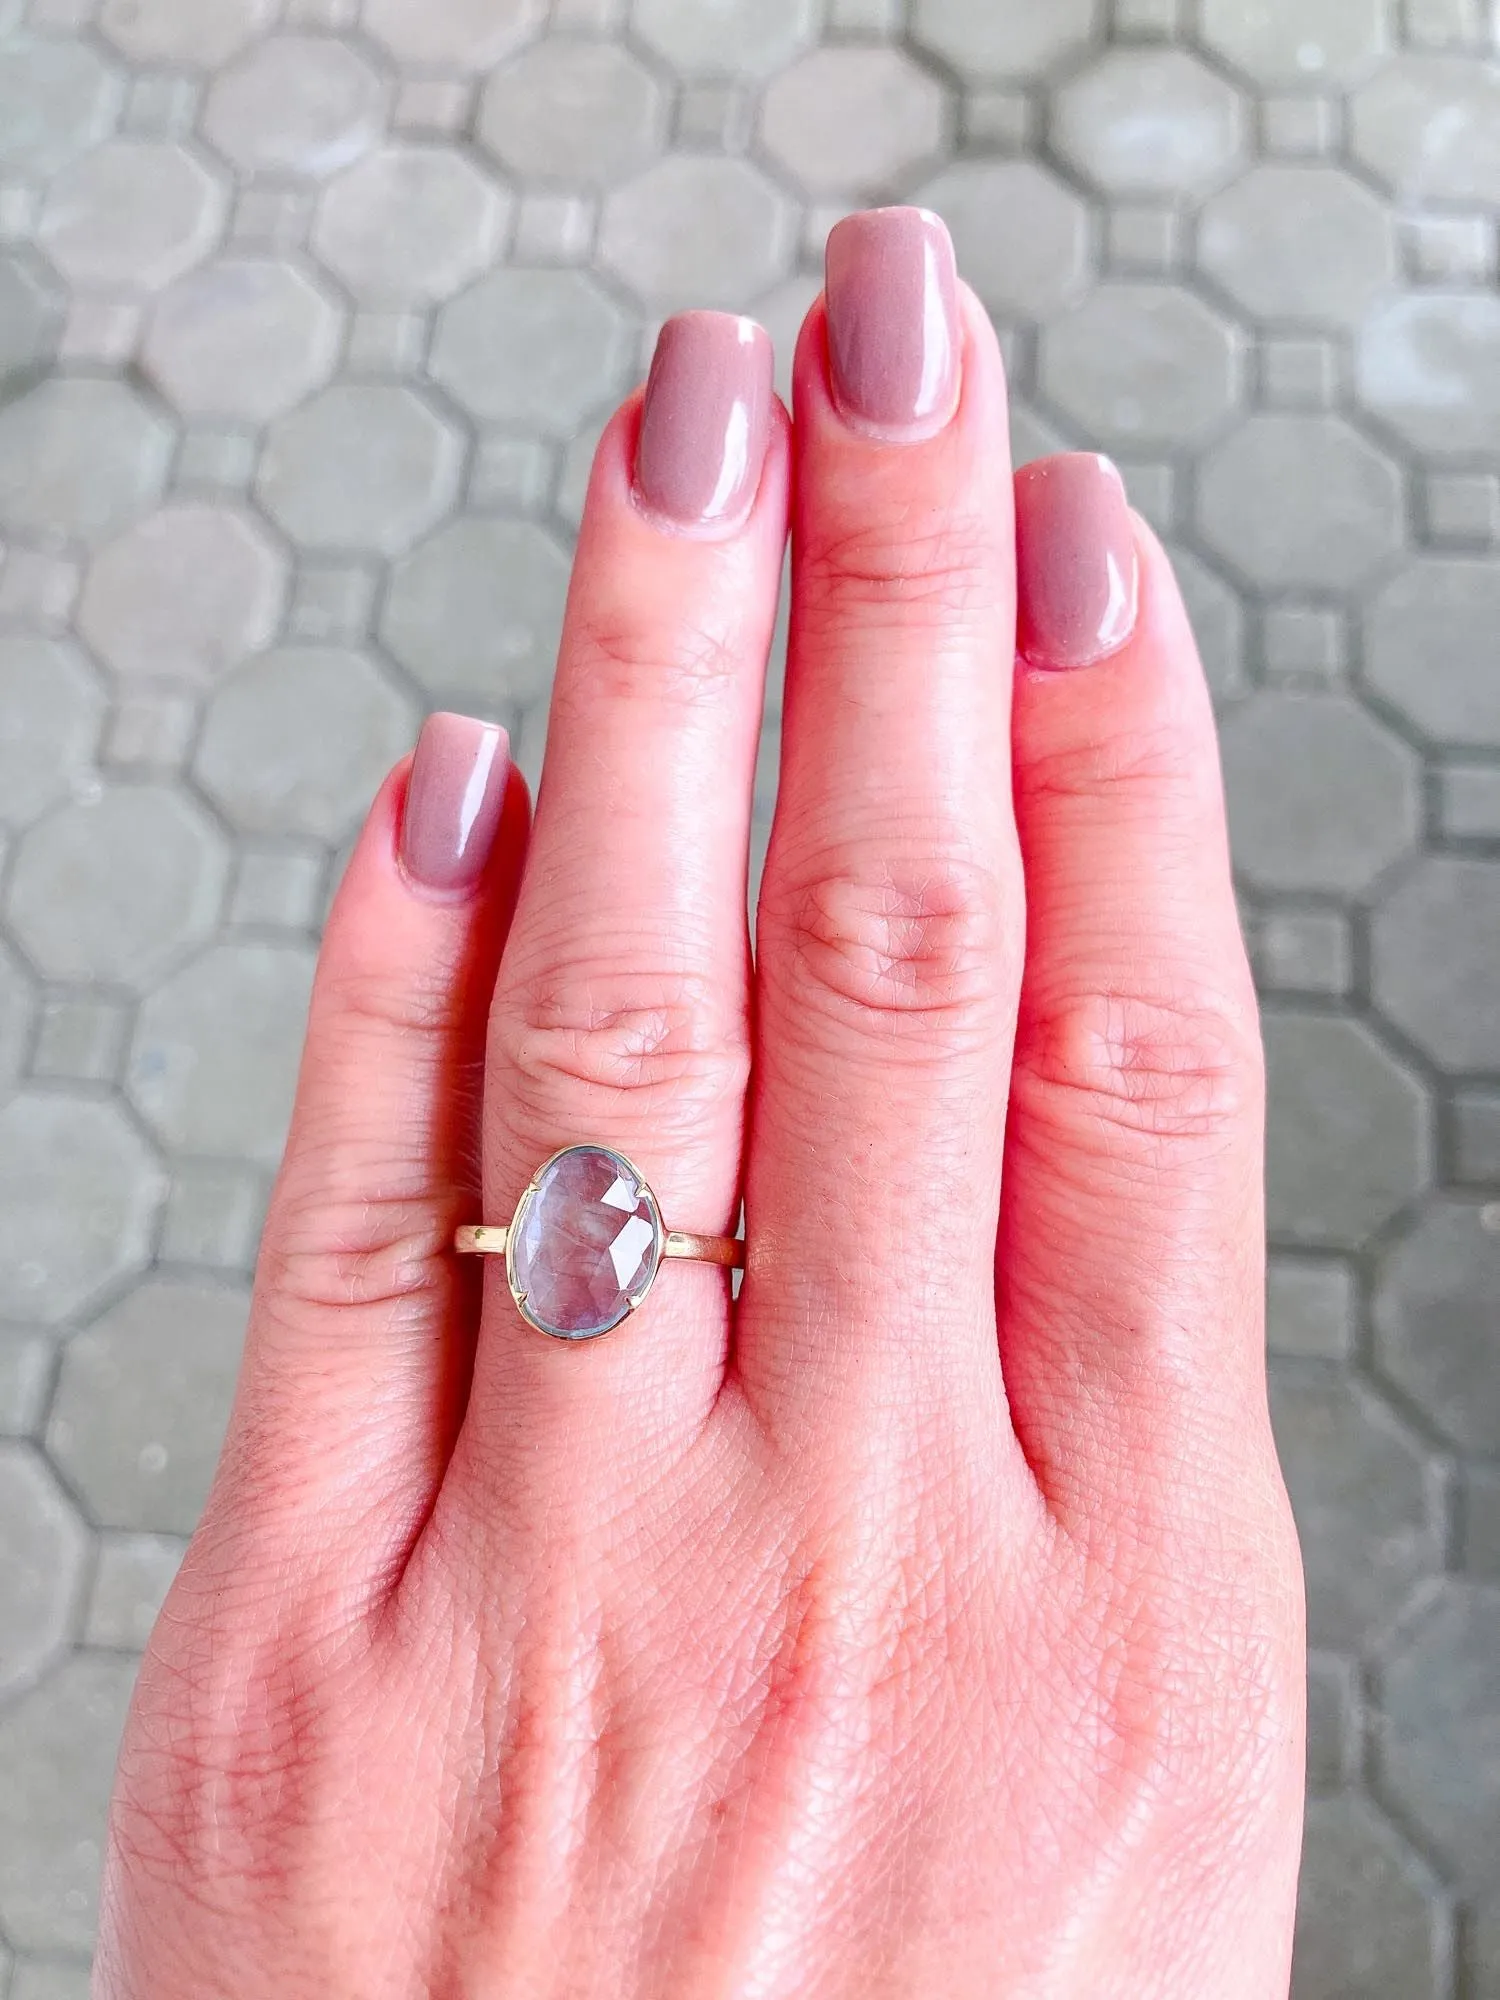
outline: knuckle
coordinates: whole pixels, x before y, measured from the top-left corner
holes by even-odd
[[[1014,1092],[1018,1110],[1046,1129],[1124,1136],[1153,1147],[1198,1141],[1212,1144],[1240,1134],[1260,1115],[1264,1089],[1264,1061],[1253,1001],[1218,986],[1202,984],[1154,995],[1113,992],[1088,993],[1024,1010]]]
[[[762,913],[762,978],[782,985],[793,1019],[837,1015],[846,1023],[880,1024],[887,1033],[908,1032],[915,1047],[930,1045],[935,1057],[949,1052],[955,1040],[986,1025],[1000,986],[1003,951],[1000,884],[994,870],[968,856],[950,852],[898,861],[872,853],[867,856],[838,855],[768,890]]]
[[[315,1312],[380,1312],[396,1322],[425,1320],[448,1296],[451,1280],[448,1250],[464,1196],[457,1187],[439,1193],[373,1192],[341,1201],[313,1191],[334,1183],[313,1147],[300,1158],[296,1178],[279,1189],[265,1233],[258,1274],[258,1294],[276,1314]],[[477,1167],[471,1185],[478,1186]]]
[[[491,1049],[508,1071],[507,1090],[520,1115],[549,1124],[569,1115],[563,1107],[604,1097],[626,1097],[649,1104],[652,1117],[693,1122],[711,1108],[741,1101],[749,1080],[749,1034],[743,1010],[731,1015],[717,981],[688,973],[625,973],[600,967],[555,967],[508,993],[496,1008]]]
[[[585,664],[579,683],[586,688],[591,712],[599,701],[634,704],[643,701],[694,706],[719,700],[726,685],[743,678],[744,653],[731,635],[688,619],[647,627],[623,617],[612,621],[597,614],[579,618],[569,633],[570,651]]]
[[[995,596],[996,546],[993,523],[960,514],[945,516],[927,524],[904,517],[865,519],[838,531],[807,539],[800,555],[803,606],[820,608],[824,621],[836,625],[852,612],[898,624],[952,624],[992,610]]]

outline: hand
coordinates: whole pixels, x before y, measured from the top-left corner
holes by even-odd
[[[1232,901],[1211,709],[1170,566],[1102,460],[1054,460],[1011,478],[1001,359],[935,220],[899,210],[843,224],[796,362],[796,437],[772,395],[765,336],[721,315],[669,324],[650,383],[602,440],[577,563],[534,836],[497,732],[443,717],[376,803],[327,931],[292,1137],[267,1231],[242,1382],[215,1492],[147,1657],[119,1768],[97,1989],[103,2000],[407,2000],[407,1996],[1029,2000],[1266,2000],[1286,1994],[1300,1827],[1302,1631],[1298,1559],[1265,1414],[1261,1310],[1261,1077],[1256,1012]],[[732,1232],[744,1193],[749,1266],[737,1304],[722,1270],[672,1262],[639,1315],[605,1339],[568,1344],[524,1324],[499,1266],[453,1256],[458,1225],[506,1221],[531,1171],[558,1147],[591,1139],[637,1160],[675,1229]],[[743,912],[757,737],[795,463],[795,578],[782,785],[752,961]]]

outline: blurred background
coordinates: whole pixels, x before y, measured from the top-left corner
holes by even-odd
[[[83,2000],[104,1804],[135,1661],[202,1501],[231,1387],[262,1207],[280,1146],[321,917],[361,810],[432,704],[503,718],[535,777],[573,530],[600,421],[641,373],[659,318],[689,304],[757,313],[788,356],[834,218],[871,200],[918,199],[942,212],[1008,346],[1020,457],[1075,443],[1107,448],[1177,555],[1221,712],[1245,919],[1265,997],[1272,1086],[1270,1334],[1278,1431],[1307,1546],[1313,1635],[1310,1810],[1297,2000],[1500,2000],[1500,30],[1490,0],[500,0],[496,0],[0,0],[0,1992],[13,2000]],[[768,822],[776,768],[774,696],[758,814]]]

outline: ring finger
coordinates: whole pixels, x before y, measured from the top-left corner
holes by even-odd
[[[770,341],[748,320],[708,313],[685,315],[665,327],[647,390],[607,430],[594,469],[565,629],[531,858],[492,1011],[485,1120],[485,1222],[506,1223],[531,1173],[559,1148],[592,1141],[625,1153],[657,1192],[669,1229],[732,1234],[737,1214],[749,1048],[750,965],[746,897],[753,775],[787,519],[788,426],[773,393]],[[525,1324],[498,1265],[490,1268],[465,1448],[480,1448],[490,1473],[514,1446],[534,1469],[538,1452],[629,1455],[688,1436],[718,1395],[728,1334],[729,1288],[721,1271],[679,1263],[652,1296],[650,1340],[554,1341]]]

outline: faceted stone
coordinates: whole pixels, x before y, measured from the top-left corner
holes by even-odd
[[[281,1152],[291,1108],[313,974],[314,952],[303,944],[251,942],[217,945],[162,985],[140,1008],[127,1077],[127,1090],[140,1113],[170,1147],[189,1154],[274,1165]]]
[[[622,310],[588,276],[570,271],[507,268],[490,274],[445,308],[438,321],[430,365],[433,378],[473,415],[485,422],[572,432],[587,415],[614,398],[634,357],[637,336]]]
[[[526,701],[542,695],[551,684],[568,588],[569,564],[555,541],[535,523],[503,519],[464,517],[452,522],[395,567],[381,629],[384,642],[433,701],[457,704],[477,700],[486,713],[509,701]]]
[[[508,215],[508,198],[457,149],[439,145],[406,144],[386,147],[356,164],[329,186],[322,198],[311,241],[315,253],[356,298],[431,303],[446,298],[488,266],[497,252]]]
[[[236,63],[220,72],[210,91],[204,115],[204,134],[233,164],[245,172],[325,180],[352,163],[378,141],[385,116],[389,88],[374,68],[348,44],[328,36],[281,34],[260,42]]]
[[[0,1319],[53,1323],[79,1312],[102,1288],[143,1267],[150,1259],[155,1220],[164,1191],[163,1176],[139,1136],[114,1105],[93,1098],[81,1100],[51,1092],[18,1094],[0,1109]]]
[[[23,827],[86,780],[99,737],[105,705],[99,685],[71,644],[23,631],[0,632],[0,822]]]
[[[178,282],[157,301],[143,347],[143,366],[166,398],[188,417],[264,423],[286,411],[328,380],[337,362],[341,320],[339,310],[303,272],[279,260],[224,258]]]
[[[511,1282],[529,1314],[549,1332],[568,1339],[588,1339],[610,1331],[628,1315],[633,1301],[654,1278],[660,1255],[663,1228],[650,1193],[620,1157],[597,1148],[574,1147],[555,1159],[538,1177],[534,1193],[527,1199],[509,1254]]]
[[[441,518],[456,495],[463,457],[461,440],[424,400],[405,385],[339,383],[277,422],[268,435],[256,485],[257,495],[277,524],[305,547],[398,554]]]
[[[1352,100],[1351,142],[1354,155],[1406,203],[1463,202],[1490,208],[1500,203],[1500,66],[1463,56],[1407,54],[1387,64]]]
[[[1019,79],[1043,74],[1092,36],[1101,13],[1100,0],[1050,0],[1043,6],[1032,0],[916,0],[912,29],[915,40],[965,74],[984,78]]]
[[[8,907],[13,934],[43,974],[53,980],[147,986],[183,950],[212,933],[220,910],[227,876],[227,856],[218,833],[192,798],[172,788],[134,784],[108,787],[65,806],[34,825],[21,839],[9,886]]]
[[[0,40],[0,172],[42,176],[52,174],[105,137],[117,114],[122,94],[121,79],[86,42],[78,38],[13,36]]]
[[[789,61],[812,37],[815,25],[815,0],[634,0],[632,24],[639,37],[679,70],[691,75],[767,75]]]
[[[1296,1928],[1294,1990],[1297,2000],[1368,2000],[1381,1992],[1407,2000],[1441,2000],[1434,1974],[1438,1934],[1437,1886],[1429,1870],[1366,1801],[1354,1795],[1312,1801],[1308,1810],[1302,1884]]]
[[[95,1520],[105,1527],[165,1534],[191,1534],[207,1496],[237,1375],[248,1304],[245,1291],[157,1281],[145,1284],[66,1346],[47,1435],[49,1454],[80,1490]]]
[[[5,1606],[5,1619],[0,1624],[0,1699],[36,1672],[63,1641],[78,1589],[87,1540],[82,1524],[50,1469],[33,1448],[0,1444],[0,1600]]]
[[[139,65],[186,66],[215,70],[228,62],[269,25],[278,10],[276,0],[104,0],[99,23],[102,33],[127,57]]]
[[[0,254],[0,399],[8,395],[28,378],[44,369],[54,356],[63,319],[63,301],[53,282],[35,260],[23,255]]]
[[[92,543],[106,538],[159,497],[166,481],[173,441],[171,426],[121,381],[53,377],[0,410],[0,531],[49,539],[61,535]]]
[[[1425,1092],[1361,1022],[1279,1010],[1268,1011],[1265,1024],[1270,1094],[1267,1218],[1273,1240],[1311,1248],[1358,1249],[1426,1184],[1430,1171],[1430,1111]]]
[[[1500,674],[1494,669],[1495,634],[1500,631],[1500,566],[1488,561],[1427,558],[1413,561],[1377,594],[1368,607],[1365,624],[1365,668],[1368,684],[1433,742],[1456,747],[1500,748]]]
[[[193,769],[200,783],[238,831],[271,835],[305,834],[333,845],[346,836],[368,808],[383,778],[415,740],[419,719],[412,704],[367,657],[351,652],[317,647],[285,647],[254,658],[222,684],[209,708]]]
[[[0,1919],[9,1938],[24,1950],[87,1952],[93,1947],[106,1815],[119,1744],[138,1661],[128,1656],[84,1652],[68,1659],[0,1715]]]
[[[1189,198],[1207,192],[1224,178],[1243,152],[1246,120],[1243,99],[1229,84],[1184,50],[1120,48],[1109,52],[1057,92],[1052,139],[1065,159],[1110,195]]]
[[[599,258],[649,305],[664,314],[687,308],[737,308],[778,281],[788,261],[794,244],[794,212],[789,201],[749,161],[674,154],[609,194],[604,205],[599,238]],[[701,0],[691,0],[696,12],[709,12]]]
[[[269,643],[279,622],[286,589],[286,559],[254,517],[241,509],[183,500],[158,510],[99,553],[90,567],[78,614],[79,632],[108,667],[125,678],[211,683],[244,657]]]
[[[1395,227],[1389,212],[1350,175],[1329,166],[1264,163],[1208,202],[1200,218],[1197,241],[1199,265],[1251,314],[1263,320],[1356,324],[1398,272]]]
[[[1347,84],[1387,51],[1385,0],[1202,0],[1199,27],[1206,44],[1262,87],[1302,86],[1325,79]]]
[[[1376,1293],[1374,1311],[1378,1360],[1386,1373],[1460,1447],[1477,1453],[1500,1454],[1500,1236],[1485,1226],[1485,1211],[1479,1203],[1447,1199],[1432,1203],[1416,1226],[1385,1259]]]
[[[1383,1792],[1400,1805],[1460,1890],[1486,1895],[1500,1876],[1500,1713],[1495,1702],[1495,1668],[1500,1656],[1500,1591],[1444,1579],[1414,1632],[1384,1670],[1380,1680],[1386,1711],[1378,1764]]]
[[[1416,1584],[1443,1568],[1440,1522],[1425,1458],[1391,1411],[1365,1384],[1323,1363],[1277,1361],[1271,1367],[1271,1406],[1278,1449],[1302,1540],[1307,1574],[1310,1638],[1315,1646],[1356,1649],[1402,1612]]]
[[[1356,352],[1357,383],[1362,402],[1418,452],[1430,455],[1500,454],[1500,372],[1493,363],[1500,348],[1500,299],[1485,291],[1421,291],[1396,298],[1370,315],[1361,329]]]
[[[1355,588],[1395,555],[1401,543],[1402,483],[1398,469],[1340,417],[1264,414],[1253,416],[1203,458],[1198,479],[1199,526],[1210,549],[1250,583],[1269,589],[1299,587],[1320,592]]]
[[[1500,987],[1500,866],[1485,860],[1436,855],[1425,858],[1376,911],[1371,925],[1371,988],[1376,1007],[1443,1068],[1456,1074],[1500,1072],[1500,1013],[1494,998]]]
[[[539,24],[545,12],[544,0],[364,0],[361,25],[403,65],[475,72],[487,70],[517,47]]]
[[[602,40],[552,36],[496,71],[486,87],[477,127],[479,142],[520,178],[609,185],[644,167],[662,148],[666,134],[666,100],[659,81],[626,49]]]
[[[963,273],[990,311],[1003,320],[1046,319],[1079,294],[1087,278],[1089,252],[1089,217],[1083,200],[1044,168],[1031,161],[962,161],[953,165],[921,189],[913,199],[939,214],[952,232]]]
[[[1418,756],[1347,696],[1328,694],[1261,693],[1240,706],[1223,724],[1222,741],[1236,867],[1256,889],[1354,894],[1365,889],[1419,840],[1422,826],[1422,771]]]
[[[940,153],[948,124],[946,96],[935,80],[896,48],[852,47],[822,48],[801,59],[771,83],[762,108],[762,139],[770,155],[813,194],[871,198],[895,187],[901,177]]]
[[[1172,286],[1105,283],[1077,307],[1043,328],[1039,350],[1039,381],[1049,399],[1093,440],[1123,448],[1195,443],[1216,429],[1236,406],[1241,380],[1241,349],[1233,330],[1191,293]]]
[[[66,169],[53,182],[39,220],[38,237],[52,263],[75,285],[154,290],[172,281],[209,253],[223,224],[229,203],[223,184],[179,144],[123,138],[100,147]]]

